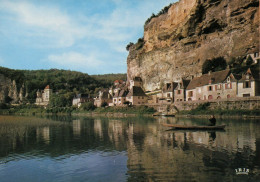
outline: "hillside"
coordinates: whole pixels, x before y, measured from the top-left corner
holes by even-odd
[[[95,75],[92,76],[84,73],[74,71],[53,69],[49,70],[36,70],[32,71],[26,70],[16,70],[0,67],[0,101],[3,100],[7,101],[11,100],[15,102],[22,100],[30,101],[31,103],[35,102],[36,94],[37,89],[43,90],[47,84],[54,90],[54,92],[64,93],[69,93],[69,97],[73,97],[76,93],[88,93],[92,95],[96,94],[100,88],[106,88],[112,85],[114,80],[121,79],[126,80],[126,74],[117,74]]]
[[[180,1],[164,8],[161,12],[156,15],[152,15],[146,22],[144,26],[144,36],[138,40],[135,44],[131,43],[126,47],[129,52],[127,60],[127,75],[129,80],[135,76],[140,76],[143,80],[145,90],[154,90],[164,83],[174,81],[176,81],[181,78],[185,78],[201,74],[202,70],[202,66],[206,60],[212,60],[218,57],[223,57],[227,61],[241,57],[245,57],[247,54],[259,51],[259,0],[180,0]]]

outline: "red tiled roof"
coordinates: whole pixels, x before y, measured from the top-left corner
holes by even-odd
[[[231,70],[227,69],[222,71],[213,72],[209,74],[203,74],[202,76],[192,79],[188,86],[187,85],[187,90],[190,90],[201,86],[208,85],[211,79],[211,84],[215,84],[224,82],[227,77],[230,73],[230,71]]]
[[[46,89],[50,89],[50,86],[48,85],[44,88]]]

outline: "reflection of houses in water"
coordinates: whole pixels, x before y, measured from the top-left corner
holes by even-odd
[[[50,129],[48,125],[47,127],[37,128],[36,131],[37,141],[39,141],[43,139],[46,144],[49,144],[50,140]]]
[[[94,129],[95,133],[97,133],[101,139],[102,137],[103,139],[102,125],[101,119],[95,119],[94,122]]]
[[[121,120],[110,120],[109,123],[108,134],[111,141],[114,142],[116,147],[118,147],[119,143],[121,142],[125,142],[123,134],[123,124]]]
[[[81,121],[79,120],[74,120],[72,121],[73,127],[73,132],[74,136],[82,134],[81,133]]]

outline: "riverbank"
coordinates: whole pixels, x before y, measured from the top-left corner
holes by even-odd
[[[61,115],[84,116],[95,116],[118,117],[129,117],[141,115],[144,116],[151,116],[157,111],[153,108],[145,106],[123,107],[106,107],[96,108],[92,110],[84,110],[72,107],[54,108],[45,108],[32,105],[28,105],[26,106],[20,106],[14,107],[7,109],[0,109],[0,115],[27,115],[31,116],[36,115]],[[203,105],[201,105],[195,109],[188,111],[180,111],[174,115],[177,117],[201,118],[207,118],[213,114],[219,118],[260,118],[260,110],[244,110],[240,109],[232,110],[222,110],[220,109],[216,110],[212,110]]]

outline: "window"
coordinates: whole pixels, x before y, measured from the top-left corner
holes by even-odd
[[[170,97],[170,93],[167,93],[167,97]]]
[[[138,98],[139,99],[140,99],[139,95]]]
[[[180,94],[181,94],[181,90],[178,90],[177,93]]]
[[[131,99],[131,97],[128,97],[128,99]]]
[[[212,100],[213,98],[212,94],[211,96],[210,94],[208,97],[208,100]]]
[[[193,91],[189,91],[188,94],[189,97],[193,97]]]
[[[220,83],[219,85],[215,85],[215,90],[221,90],[222,87]]]
[[[227,82],[230,82],[230,77],[228,77],[227,80]]]
[[[114,99],[114,102],[116,102],[116,99]]]
[[[232,89],[232,84],[230,83],[226,84],[225,85],[225,89]]]
[[[121,101],[121,99],[118,100]]]
[[[247,81],[243,83],[243,88],[251,88],[251,82]]]
[[[144,97],[141,98],[144,99]]]
[[[212,86],[209,86],[208,89],[208,91],[212,91]]]

